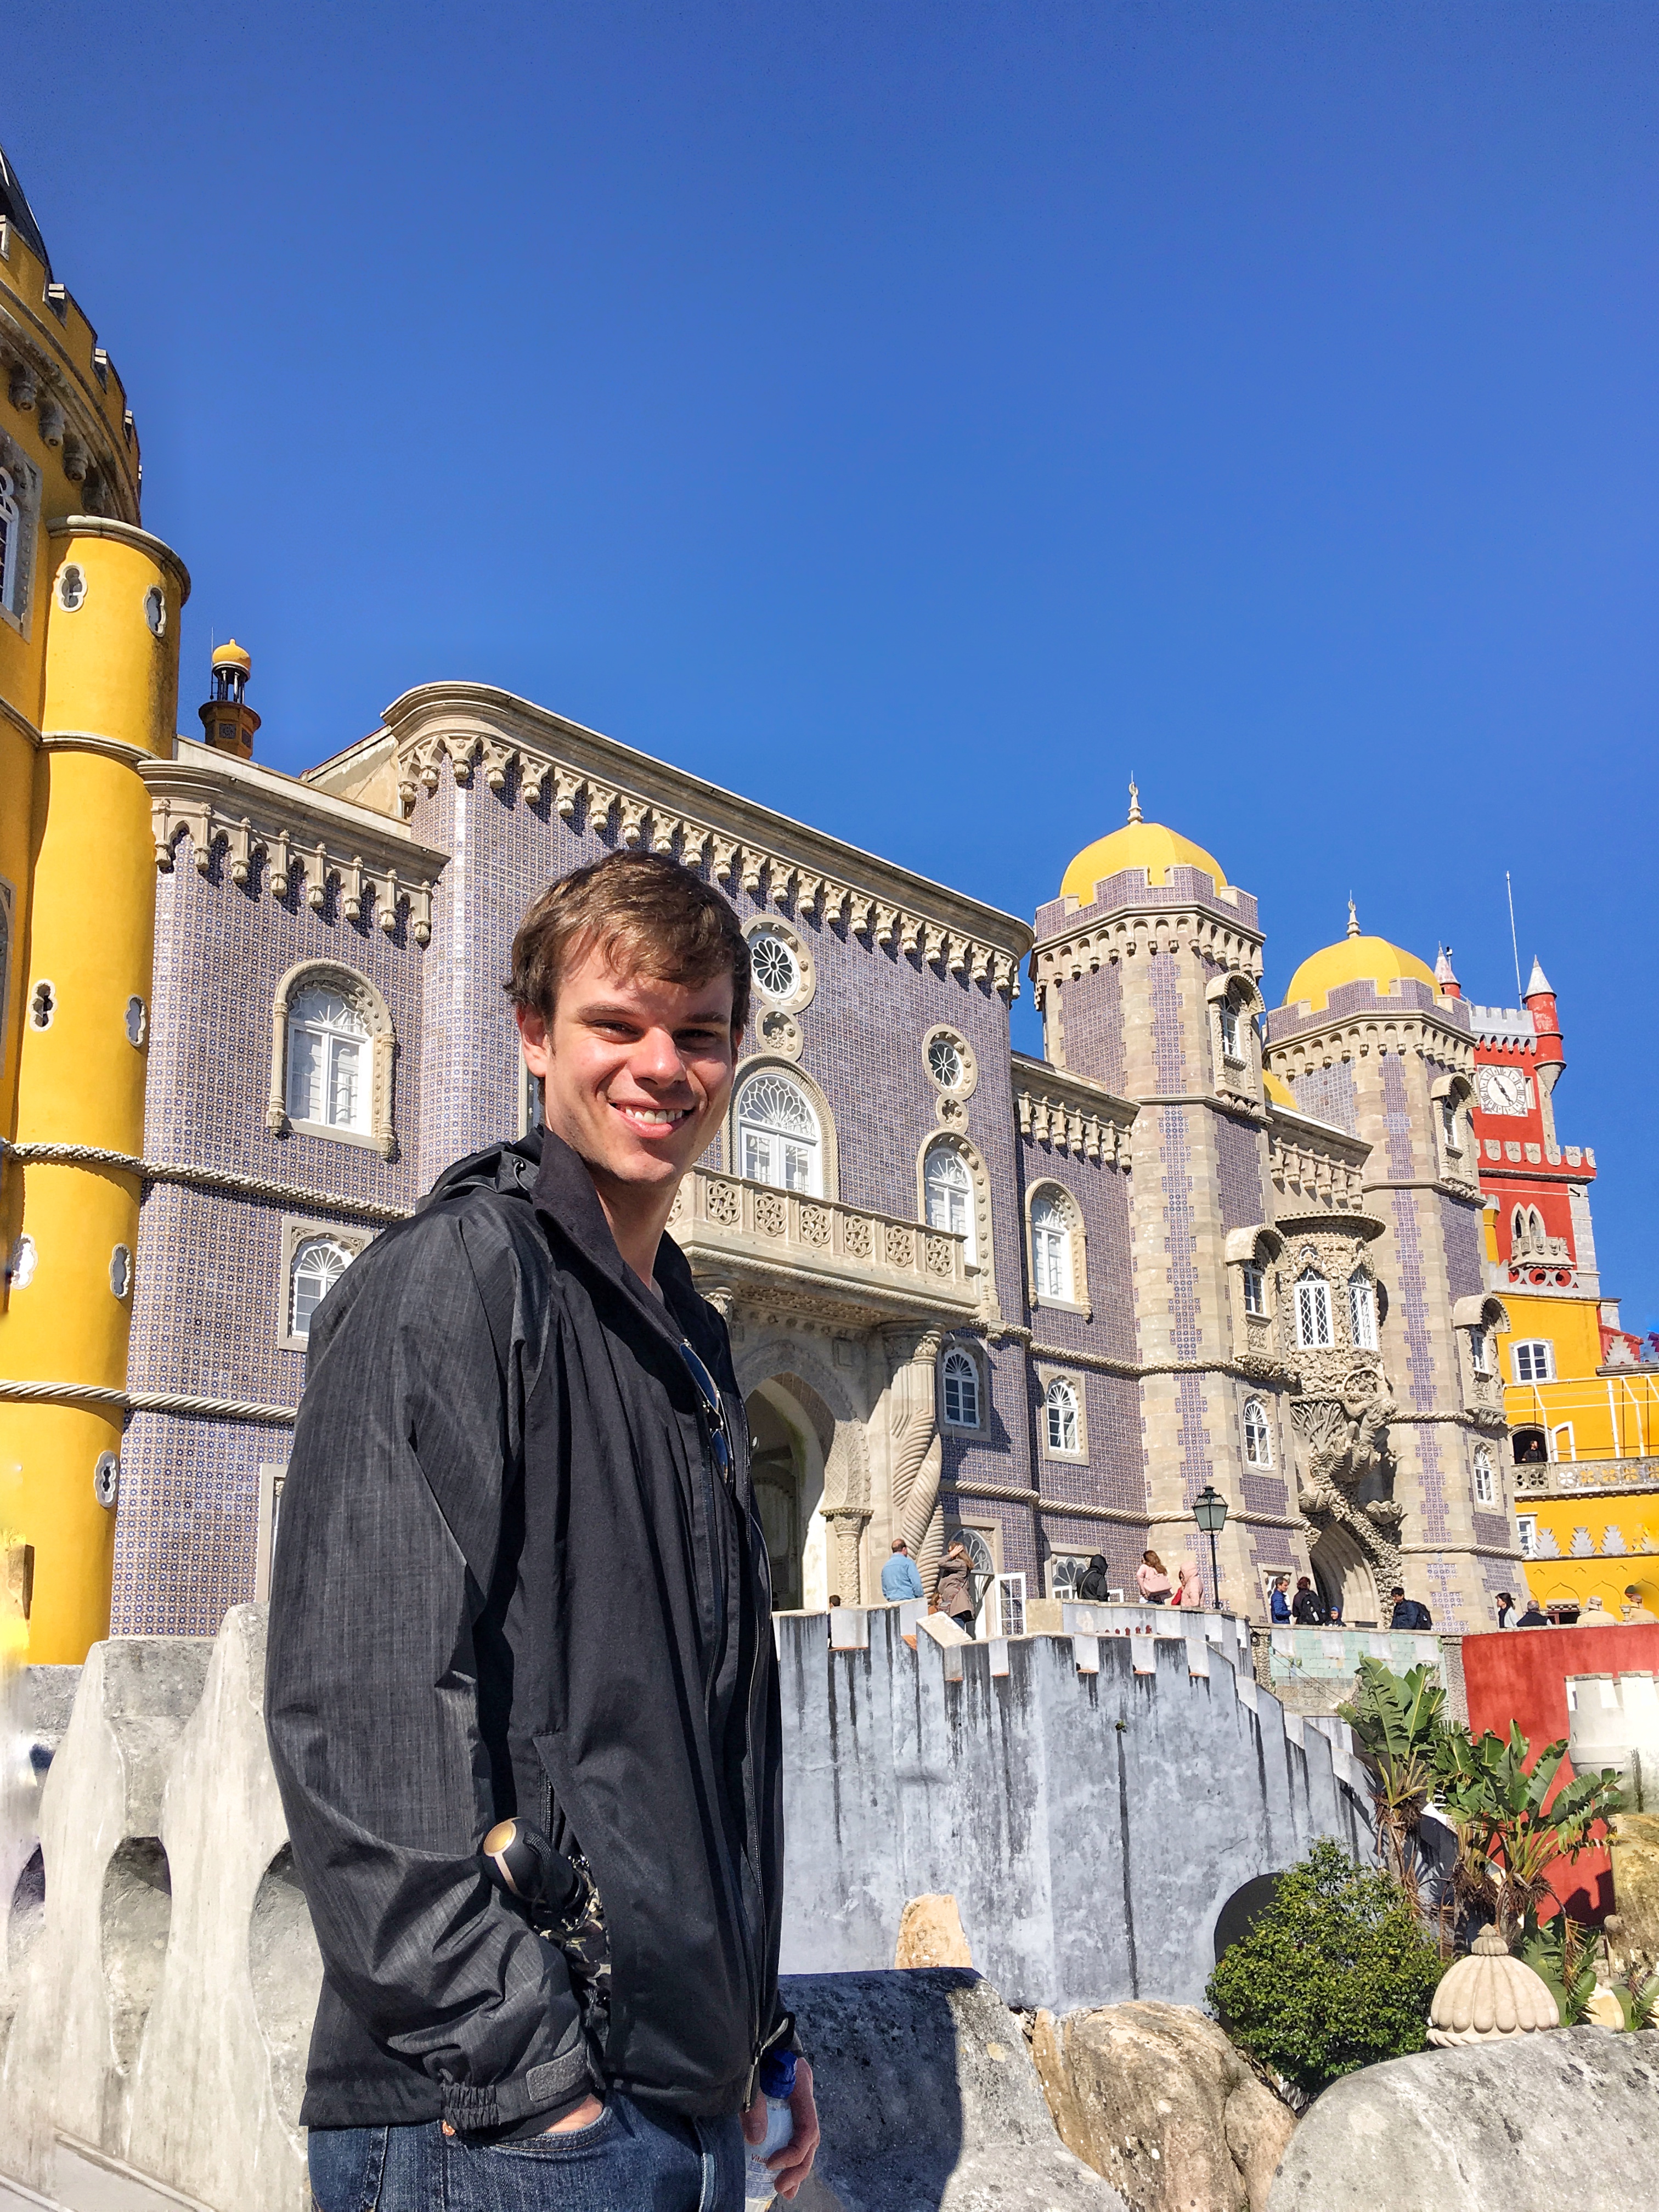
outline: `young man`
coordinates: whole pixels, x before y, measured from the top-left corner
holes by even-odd
[[[1395,1585],[1389,1592],[1392,1607],[1389,1629],[1398,1631],[1427,1631],[1432,1628],[1432,1620],[1428,1607],[1422,1601],[1408,1599],[1402,1586]]]
[[[665,857],[617,854],[552,886],[531,905],[514,944],[510,983],[526,1065],[543,1086],[546,1132],[477,1154],[446,1172],[415,1217],[372,1244],[315,1316],[275,1565],[267,1678],[268,1729],[295,1851],[325,1963],[302,2114],[319,2212],[416,2212],[433,2203],[483,2212],[589,2202],[623,2212],[724,2212],[744,2203],[744,2143],[765,2130],[761,2064],[793,2043],[776,1990],[781,1892],[781,1727],[764,1539],[750,1499],[746,1425],[725,1331],[664,1229],[681,1178],[721,1126],[748,1011],[748,951],[728,902]],[[818,2139],[809,2066],[798,2063],[793,2143],[773,2166],[779,2194],[795,2195]]]
[[[1281,1572],[1273,1577],[1271,1588],[1269,1609],[1271,1621],[1276,1625],[1289,1625],[1292,1618],[1289,1594],[1290,1577]]]

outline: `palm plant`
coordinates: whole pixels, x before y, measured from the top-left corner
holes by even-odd
[[[1522,1936],[1518,1949],[1521,1959],[1544,1979],[1556,2000],[1562,2027],[1576,2026],[1584,2022],[1597,1981],[1594,1931],[1562,1910],[1541,1923],[1534,1920]]]
[[[1516,1931],[1535,1915],[1547,1892],[1547,1870],[1562,1856],[1572,1861],[1592,1843],[1591,1830],[1620,1808],[1620,1778],[1611,1771],[1577,1777],[1550,1797],[1567,1755],[1565,1739],[1547,1745],[1529,1768],[1530,1746],[1513,1721],[1506,1740],[1487,1731],[1477,1742],[1462,1729],[1443,1732],[1436,1759],[1436,1793],[1459,1829],[1460,1887],[1471,1905],[1488,1906],[1505,1937],[1512,1941]]]
[[[1434,1791],[1444,1734],[1446,1694],[1431,1666],[1419,1666],[1398,1678],[1379,1659],[1360,1658],[1361,1685],[1357,1698],[1341,1709],[1372,1776],[1372,1792],[1377,1816],[1379,1860],[1412,1897],[1420,1901],[1425,1869],[1419,1841],[1421,1817]]]

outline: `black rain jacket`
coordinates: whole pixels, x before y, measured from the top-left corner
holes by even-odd
[[[781,1889],[781,1724],[765,1545],[750,1497],[747,1427],[723,1322],[697,1294],[680,1249],[665,1237],[655,1265],[662,1305],[624,1267],[585,1166],[558,1139],[540,1133],[452,1167],[412,1218],[378,1238],[318,1310],[276,1544],[267,1663],[266,1723],[294,1851],[325,1964],[301,2120],[319,2128],[447,2120],[464,2131],[505,2127],[573,2104],[595,2076],[647,2104],[694,2117],[732,2113],[748,2100],[758,2054],[789,2027],[776,1995]],[[517,1812],[589,1862],[604,1905],[612,1960],[609,2037],[592,2061],[562,1955],[483,1877],[477,1848],[493,1822]],[[715,1474],[700,1397],[678,1345],[684,1334],[720,1382],[735,1459],[728,1481]]]

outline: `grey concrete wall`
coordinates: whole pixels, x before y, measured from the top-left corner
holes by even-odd
[[[891,1964],[903,1900],[920,1893],[953,1892],[976,1963],[1012,2005],[1059,2010],[1146,1996],[1200,2004],[1220,1908],[1245,1881],[1289,1867],[1322,1833],[1370,1855],[1369,1802],[1355,1763],[1326,1735],[1284,1709],[1201,1635],[1047,1637],[943,1650],[923,1633],[909,1649],[896,1608],[836,1620],[837,1640],[867,1639],[832,1651],[823,1616],[793,1616],[779,1623],[787,1759],[784,1790],[788,1850],[782,1966],[789,1973],[865,1970]]]

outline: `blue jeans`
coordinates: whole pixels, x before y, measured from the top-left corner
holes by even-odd
[[[311,2130],[308,2148],[309,2180],[316,2212],[744,2212],[745,2152],[738,2118],[695,2122],[665,2115],[659,2121],[613,2090],[600,2117],[586,2128],[516,2142],[484,2146],[459,2135],[445,2136],[439,2124]]]

